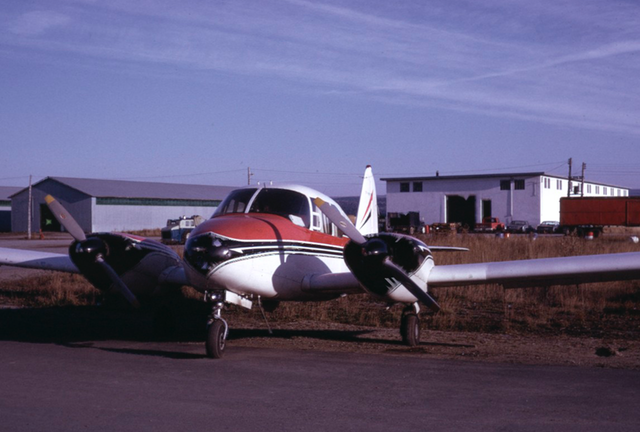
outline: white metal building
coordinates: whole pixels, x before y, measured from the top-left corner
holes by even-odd
[[[533,227],[546,220],[559,221],[560,198],[569,196],[628,196],[630,191],[626,188],[600,183],[573,180],[569,182],[568,178],[540,172],[520,173],[450,176],[383,178],[387,183],[387,211],[400,213],[419,212],[420,220],[427,224],[446,222],[458,222],[471,227],[485,216],[496,216],[506,223],[515,220],[527,220]]]
[[[0,186],[0,232],[11,232],[11,201],[10,196],[16,193],[22,189],[20,187],[16,187]]]
[[[225,186],[193,185],[75,178],[47,177],[32,186],[31,210],[31,230],[36,233],[40,228],[44,231],[60,231],[61,228],[51,213],[44,200],[45,196],[49,194],[55,197],[72,215],[86,232],[131,231],[164,227],[168,219],[175,219],[181,216],[201,215],[206,218],[210,217],[221,201],[234,188]],[[26,232],[28,227],[29,188],[25,188],[11,196],[12,213],[11,218],[13,232]]]

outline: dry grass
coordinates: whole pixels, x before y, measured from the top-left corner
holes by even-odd
[[[605,333],[610,336],[640,338],[640,282],[629,281],[567,286],[559,286],[505,290],[499,285],[482,285],[467,287],[432,289],[433,294],[443,309],[437,314],[423,313],[422,317],[428,328],[443,330],[538,333],[549,334],[599,335]],[[443,237],[423,237],[426,244],[468,247],[470,252],[437,252],[434,257],[437,264],[450,264],[542,258],[564,256],[638,251],[640,247],[623,237],[602,238],[590,241],[574,237],[539,237],[535,240],[527,236],[516,236],[506,239],[474,235],[456,235]],[[270,315],[271,319],[282,320],[309,319],[375,326],[397,326],[403,309],[398,305],[387,310],[385,304],[373,302],[367,295],[339,299],[324,303],[284,304]]]
[[[423,312],[422,317],[427,327],[440,330],[584,335],[618,337],[640,339],[640,281],[630,281],[569,286],[559,286],[506,290],[496,285],[436,289],[431,290],[443,309],[437,314]],[[474,235],[423,238],[429,244],[469,247],[470,252],[436,252],[435,259],[437,264],[447,264],[537,258],[560,256],[637,251],[640,247],[622,238],[602,238],[591,241],[573,237],[540,237],[536,241],[525,236],[506,239]],[[370,326],[397,327],[402,310],[401,305],[388,308],[386,304],[372,300],[368,295],[357,295],[326,302],[283,303],[274,311],[267,314],[269,321],[289,321],[304,320],[327,321]],[[0,303],[32,307],[86,305],[96,304],[103,296],[79,275],[53,274],[0,283]],[[262,319],[258,307],[249,312],[232,307],[225,314],[232,316],[249,316]],[[200,294],[185,286],[182,297],[193,303],[193,299],[202,299]]]
[[[0,303],[4,305],[15,306],[33,307],[78,306],[95,305],[102,296],[92,285],[79,275],[53,272],[43,276],[37,276],[9,281],[0,281]]]

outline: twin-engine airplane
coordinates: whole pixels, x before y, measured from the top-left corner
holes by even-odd
[[[282,301],[309,301],[330,300],[346,294],[367,293],[390,304],[401,303],[405,305],[400,327],[403,342],[411,346],[419,344],[420,330],[418,316],[421,304],[436,312],[441,308],[427,288],[497,283],[510,287],[519,287],[633,279],[640,279],[640,252],[530,260],[435,266],[431,251],[462,249],[426,245],[414,237],[390,233],[378,233],[377,199],[371,167],[366,168],[355,226],[333,199],[304,186],[248,186],[231,192],[209,220],[199,225],[189,236],[182,259],[170,248],[157,242],[133,235],[116,233],[85,233],[59,202],[49,196],[47,202],[53,213],[75,240],[70,246],[68,255],[0,248],[0,264],[80,273],[100,291],[118,291],[135,307],[143,300],[177,290],[186,284],[203,293],[206,301],[212,304],[205,347],[208,357],[221,358],[230,326],[220,315],[226,303],[251,308],[254,301],[269,301],[272,305]]]

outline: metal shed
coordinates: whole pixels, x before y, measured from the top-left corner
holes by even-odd
[[[70,212],[86,232],[129,231],[160,228],[166,224],[167,219],[173,219],[183,215],[200,215],[208,219],[224,197],[235,187],[183,184],[58,177],[48,177],[32,185],[31,191],[31,231],[60,231],[61,228],[46,205],[44,199],[46,195],[52,195]],[[13,232],[24,232],[28,230],[29,188],[24,188],[10,196],[12,206],[11,223]]]

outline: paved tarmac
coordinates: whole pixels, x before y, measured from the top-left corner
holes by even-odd
[[[476,362],[428,360],[389,355],[376,356],[357,354],[293,351],[236,347],[228,350],[222,361],[203,358],[201,343],[151,342],[102,340],[79,342],[39,343],[2,340],[0,344],[0,417],[3,431],[141,431],[211,430],[326,431],[452,430],[459,431],[498,430],[539,431],[640,431],[640,415],[637,404],[640,394],[640,371],[489,364]]]

